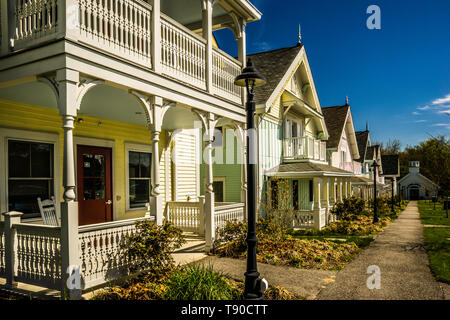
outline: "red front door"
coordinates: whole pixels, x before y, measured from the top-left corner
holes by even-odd
[[[112,175],[111,156],[111,149],[107,148],[88,146],[77,146],[77,189],[79,212],[79,225],[83,225],[113,221],[112,212],[112,186],[111,179]]]

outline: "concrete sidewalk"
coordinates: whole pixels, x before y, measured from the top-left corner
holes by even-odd
[[[318,295],[318,299],[327,299],[331,300],[342,299],[356,300],[360,299],[411,300],[445,299],[445,292],[449,289],[444,285],[439,284],[434,278],[428,266],[428,258],[424,248],[423,233],[423,226],[420,220],[417,202],[411,201],[405,210],[400,214],[399,218],[387,227],[368,248],[364,250],[350,263],[342,270],[337,273],[336,281],[325,287]],[[372,273],[368,274],[367,270],[370,265],[378,266],[380,270],[381,289],[368,289],[366,282]]]

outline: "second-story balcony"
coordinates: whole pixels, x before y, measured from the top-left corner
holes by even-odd
[[[284,138],[284,158],[288,160],[308,159],[311,160],[326,161],[326,142],[314,138],[310,136],[305,136],[301,137]]]
[[[213,25],[212,9],[208,18],[203,18],[207,30],[203,37],[163,13],[159,7],[160,0],[155,8],[150,3],[143,0],[15,0],[2,2],[1,56],[41,46],[63,38],[115,57],[146,69],[151,70],[195,88],[207,91],[212,94],[237,104],[242,104],[241,89],[234,85],[234,78],[241,72],[242,63],[221,50],[211,45]],[[236,21],[241,21],[238,17],[234,16]],[[179,4],[172,1],[174,6]]]
[[[339,168],[346,171],[351,172],[357,175],[361,175],[361,164],[355,161],[351,161],[353,162],[341,162],[339,166]]]

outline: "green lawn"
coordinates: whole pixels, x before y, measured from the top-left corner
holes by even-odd
[[[438,281],[450,283],[450,228],[444,227],[441,228],[437,227],[426,227],[424,230],[424,237],[425,247],[429,257],[429,262],[430,268]],[[436,203],[436,209],[434,209],[434,204],[429,201],[419,201],[419,210],[422,223],[426,225],[445,225],[450,226],[450,218],[446,218],[446,213],[443,209],[443,204],[439,203]]]
[[[450,228],[424,228],[424,233],[425,247],[429,257],[430,264],[430,268],[433,273],[438,281],[446,282],[450,284]]]
[[[424,200],[419,201],[419,206],[420,216],[423,224],[430,225],[450,225],[450,218],[446,218],[446,212],[443,208],[443,203],[436,203],[436,208],[434,211],[434,205],[432,202]]]

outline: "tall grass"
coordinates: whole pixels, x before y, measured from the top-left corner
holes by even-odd
[[[164,298],[170,300],[230,300],[241,299],[241,294],[239,289],[228,282],[223,274],[214,271],[211,265],[206,266],[202,265],[187,265],[184,269],[173,273],[167,283]]]

